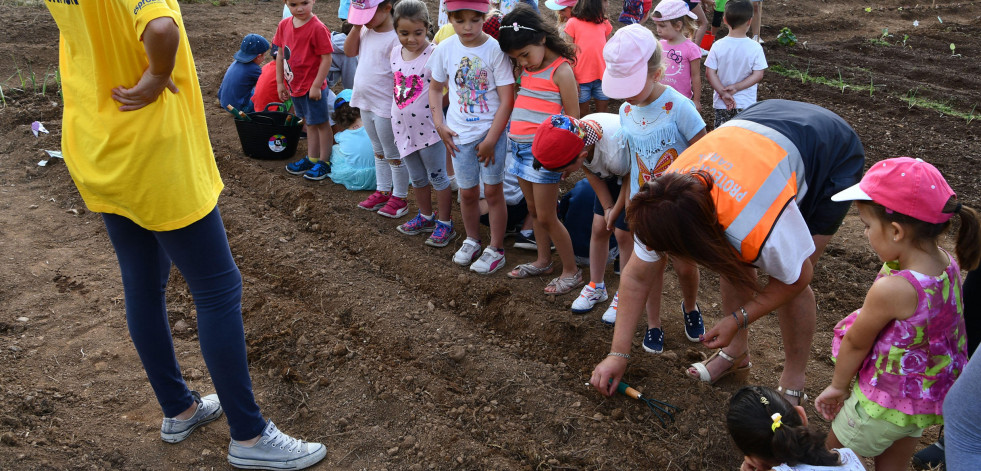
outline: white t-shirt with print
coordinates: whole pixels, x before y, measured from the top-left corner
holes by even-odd
[[[777,220],[770,235],[761,249],[760,254],[754,265],[775,279],[786,284],[792,284],[798,280],[803,263],[815,250],[812,237],[805,221],[796,204],[790,203]],[[649,262],[656,262],[662,257],[656,252],[649,249],[635,237],[634,253],[642,260]]]
[[[589,120],[598,123],[602,129],[602,139],[596,143],[591,161],[582,163],[586,168],[601,178],[621,177],[629,173],[630,169],[629,156],[625,144],[617,135],[620,129],[620,119],[617,114],[609,113],[595,113],[584,116],[581,120]]]
[[[736,38],[726,37],[713,44],[705,62],[705,67],[715,69],[723,86],[728,86],[739,82],[745,79],[755,71],[766,69],[768,66],[762,46],[751,38]],[[757,93],[758,83],[748,88],[737,92],[733,95],[737,109],[744,109],[757,102]],[[726,105],[717,92],[713,92],[713,105],[715,109],[726,109]]]
[[[446,119],[446,125],[457,134],[453,142],[459,145],[475,142],[488,132],[491,126],[494,116],[500,105],[497,87],[514,83],[513,70],[510,58],[501,51],[498,41],[488,36],[486,41],[478,47],[466,47],[460,41],[459,36],[454,35],[440,43],[430,58],[428,65],[434,81],[447,83],[449,91],[449,107]]]

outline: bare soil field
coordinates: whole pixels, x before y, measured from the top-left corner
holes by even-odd
[[[657,356],[640,353],[641,328],[625,381],[647,394],[684,409],[665,427],[642,405],[622,396],[606,399],[584,385],[595,363],[607,353],[612,330],[601,325],[598,312],[576,317],[568,309],[574,294],[548,300],[541,292],[546,280],[516,281],[499,274],[484,278],[457,267],[450,260],[454,248],[434,249],[396,232],[394,221],[354,208],[364,196],[328,182],[311,182],[285,174],[280,161],[258,161],[244,157],[231,117],[216,106],[215,92],[244,34],[255,32],[271,38],[281,13],[281,3],[249,0],[181,4],[205,97],[211,138],[226,187],[220,203],[231,246],[244,278],[243,310],[255,391],[265,415],[287,432],[328,445],[328,456],[318,469],[618,469],[696,470],[737,469],[741,459],[725,432],[724,411],[730,394],[744,383],[776,386],[784,354],[775,318],[752,325],[753,370],[746,376],[711,387],[686,378],[683,367],[711,352],[683,338],[676,279],[669,273],[665,288],[666,353]],[[0,0],[0,88],[0,427],[0,469],[226,469],[227,427],[220,421],[196,432],[193,438],[175,446],[159,440],[160,411],[128,337],[119,271],[100,216],[86,210],[61,160],[38,166],[45,150],[60,150],[62,105],[53,78],[58,59],[58,30],[42,3],[32,0]],[[902,154],[925,158],[938,166],[967,205],[981,206],[981,91],[981,2],[835,1],[792,2],[771,0],[764,3],[764,47],[771,66],[760,88],[760,99],[783,98],[817,103],[840,114],[859,132],[871,162]],[[819,324],[808,369],[808,389],[813,397],[831,380],[830,341],[832,326],[861,303],[879,265],[851,214],[814,274]],[[178,355],[188,384],[206,394],[213,391],[197,343],[194,303],[176,270],[167,294]],[[717,276],[703,270],[700,302],[709,325],[720,319]],[[333,29],[338,27],[335,1],[320,1],[314,11]],[[776,35],[782,27],[791,27],[800,42],[791,48],[777,45]],[[508,266],[531,260],[531,253],[508,249]],[[32,135],[31,122],[42,121],[51,134]],[[809,404],[808,413],[820,427],[827,427]],[[930,443],[938,432],[931,428],[921,442]],[[702,103],[712,103],[707,86]]]

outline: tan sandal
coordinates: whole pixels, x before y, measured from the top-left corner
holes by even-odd
[[[797,400],[797,405],[802,405],[809,400],[809,396],[805,393],[803,388],[798,390],[788,389],[778,386],[776,389],[777,391],[787,397],[788,401],[793,404],[793,399]]]
[[[691,364],[691,367],[698,373],[697,377],[689,372],[689,376],[714,385],[719,381],[732,374],[749,370],[753,364],[749,361],[745,366],[738,367],[735,365],[747,357],[748,351],[736,357],[727,354],[721,349],[719,349],[704,361]],[[712,378],[710,373],[706,365],[717,357],[721,357],[724,360],[730,362],[731,366],[718,375],[716,378]]]
[[[563,295],[568,293],[583,284],[582,274],[582,270],[578,269],[572,276],[564,277],[557,277],[553,279],[546,285],[544,294],[549,295]],[[547,291],[551,287],[553,291]]]
[[[514,279],[522,279],[531,277],[551,274],[553,270],[553,263],[549,263],[546,267],[538,267],[530,263],[523,263],[525,264],[520,264],[515,267],[508,273],[508,277]]]

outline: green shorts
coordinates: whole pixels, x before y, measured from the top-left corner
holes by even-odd
[[[897,440],[908,437],[921,438],[924,429],[914,425],[902,427],[887,421],[870,417],[860,404],[855,394],[852,394],[844,403],[841,410],[832,423],[832,431],[843,446],[849,448],[861,457],[874,457],[880,455]]]

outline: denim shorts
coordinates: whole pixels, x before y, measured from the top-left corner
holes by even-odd
[[[486,166],[477,157],[477,147],[485,138],[486,134],[470,143],[455,145],[458,149],[452,159],[454,169],[457,182],[461,189],[468,189],[476,187],[480,183],[487,185],[497,185],[503,182],[505,174],[507,147],[507,135],[503,132],[494,147],[494,162]]]
[[[329,121],[329,113],[331,108],[329,105],[329,90],[323,90],[321,99],[316,101],[310,99],[308,95],[298,96],[292,97],[295,109],[298,116],[302,117],[307,125],[318,125]]]
[[[600,101],[610,100],[602,91],[602,81],[598,79],[591,82],[579,84],[579,103],[585,103],[594,98]]]
[[[532,165],[534,161],[531,150],[532,144],[515,142],[509,139],[513,158],[512,164],[508,167],[507,172],[514,175],[518,178],[532,183],[547,184],[551,184],[558,183],[561,178],[561,173],[547,170],[543,168],[535,170]]]
[[[614,202],[616,201],[622,188],[622,184],[618,183],[616,177],[612,178],[602,180],[606,185],[610,194]],[[626,221],[625,220],[626,209],[623,208],[615,221],[614,228],[629,232],[630,230]],[[593,212],[596,215],[602,216],[606,213],[604,209],[598,197],[594,197]]]

